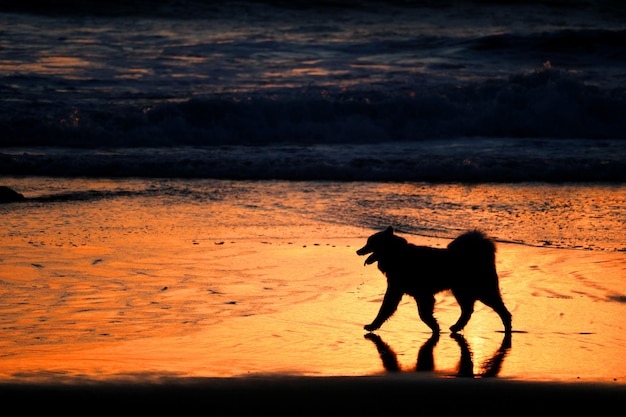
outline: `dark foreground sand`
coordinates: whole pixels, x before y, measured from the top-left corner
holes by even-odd
[[[293,377],[203,378],[187,380],[175,380],[146,384],[124,383],[91,383],[64,385],[6,384],[0,387],[3,407],[16,407],[22,414],[31,411],[55,412],[106,413],[121,413],[131,411],[155,413],[197,413],[201,415],[234,415],[241,413],[279,415],[393,415],[403,413],[418,415],[425,413],[461,413],[490,415],[526,412],[605,412],[618,415],[622,413],[626,396],[625,384],[597,383],[584,383],[529,382],[497,379],[434,379],[417,375],[390,375],[370,377]]]

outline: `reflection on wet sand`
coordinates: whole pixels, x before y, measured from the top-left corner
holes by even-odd
[[[480,366],[480,371],[476,372],[474,370],[473,355],[469,345],[466,340],[461,334],[454,333],[449,336],[456,341],[459,346],[461,353],[456,375],[460,377],[494,377],[498,375],[502,366],[504,360],[511,348],[511,333],[505,333],[501,344],[495,353]],[[364,337],[374,343],[380,356],[383,366],[387,372],[405,372],[409,370],[402,369],[397,359],[397,355],[389,345],[383,341],[381,337],[373,333],[367,333]],[[434,349],[438,342],[440,337],[438,333],[434,333],[421,347],[418,352],[416,365],[413,371],[420,372],[436,372],[434,356]]]

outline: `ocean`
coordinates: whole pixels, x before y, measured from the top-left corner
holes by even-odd
[[[626,177],[626,101],[624,91],[626,79],[626,8],[618,1],[540,1],[518,2],[447,1],[250,1],[226,2],[191,0],[65,2],[3,1],[0,14],[0,175],[256,179],[499,182],[524,181],[624,181]]]

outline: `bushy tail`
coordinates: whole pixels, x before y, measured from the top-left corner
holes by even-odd
[[[463,257],[469,257],[483,259],[488,259],[493,262],[495,259],[496,247],[494,241],[488,237],[482,232],[478,230],[474,230],[465,233],[459,236],[448,245],[448,249]]]

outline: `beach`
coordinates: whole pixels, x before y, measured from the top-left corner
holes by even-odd
[[[359,239],[318,244],[289,243],[230,243],[231,248],[219,247],[225,260],[196,279],[170,275],[167,270],[185,268],[160,258],[152,271],[138,276],[142,283],[121,284],[118,277],[72,280],[55,275],[45,281],[20,278],[28,283],[29,295],[8,289],[11,272],[17,272],[5,258],[2,266],[3,292],[3,327],[9,336],[3,341],[1,368],[3,380],[71,382],[76,379],[150,381],[168,376],[189,377],[236,377],[253,375],[354,376],[386,373],[375,344],[364,338],[363,326],[374,318],[385,289],[384,277],[374,268],[365,269],[354,251]],[[589,255],[583,252],[532,248],[520,250],[513,245],[500,245],[499,262],[503,298],[514,316],[511,346],[502,351],[504,336],[497,314],[480,304],[462,336],[472,354],[474,376],[481,377],[492,359],[502,353],[500,368],[493,375],[508,379],[535,380],[624,382],[625,364],[620,354],[625,342],[621,329],[623,254]],[[431,338],[430,330],[418,319],[414,301],[406,296],[396,314],[376,334],[393,350],[402,372],[415,372],[419,349]],[[460,310],[450,294],[441,294],[435,312],[443,330],[434,352],[435,367],[427,373],[444,378],[458,375],[462,346],[448,335],[447,328],[456,321]],[[615,277],[598,283],[593,276]],[[93,269],[92,262],[84,261],[85,268]],[[209,256],[199,247],[200,258]],[[149,271],[147,262],[139,265]]]
[[[439,293],[434,313],[443,330],[433,345],[430,329],[419,320],[414,301],[405,296],[394,316],[372,335],[362,329],[377,313],[386,286],[385,279],[374,265],[366,266],[356,252],[375,229],[317,220],[294,202],[293,210],[304,214],[296,218],[277,205],[274,197],[289,189],[308,189],[306,194],[327,193],[328,183],[244,182],[203,181],[195,184],[182,180],[154,195],[143,195],[140,190],[156,188],[152,181],[56,180],[57,187],[92,187],[89,199],[77,198],[78,192],[55,201],[31,194],[33,200],[3,205],[4,219],[0,268],[3,337],[0,361],[0,378],[6,389],[14,388],[88,390],[95,396],[119,386],[148,391],[190,385],[191,392],[239,386],[244,390],[285,382],[284,389],[326,389],[326,382],[357,395],[350,387],[353,380],[370,390],[379,382],[392,392],[394,384],[443,387],[467,382],[440,382],[459,379],[498,380],[510,388],[563,384],[575,392],[583,386],[608,386],[607,396],[626,387],[626,365],[622,353],[626,345],[621,318],[624,306],[626,256],[623,251],[531,246],[519,243],[497,242],[497,267],[503,299],[513,315],[513,334],[508,339],[496,314],[480,303],[460,337],[452,337],[446,329],[457,320],[459,308],[450,293]],[[243,202],[236,197],[213,201],[192,197],[205,194],[199,184],[214,190],[237,186],[254,191],[257,200]],[[444,248],[451,239],[403,234],[411,243]],[[49,190],[47,179],[13,179],[23,189]],[[356,186],[336,184],[347,193]],[[502,193],[511,186],[499,185]],[[173,189],[186,190],[177,196]]]

